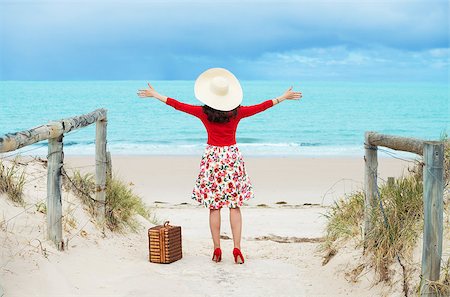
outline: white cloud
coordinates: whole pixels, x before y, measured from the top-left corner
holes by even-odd
[[[310,79],[325,79],[336,78],[357,80],[363,77],[374,79],[396,79],[401,78],[417,80],[448,80],[450,52],[446,47],[420,51],[406,51],[389,48],[353,49],[340,46],[327,48],[315,48],[283,52],[266,53],[255,59],[239,59],[240,69],[254,69],[254,72],[244,71],[248,76],[257,77],[266,75],[270,79],[277,77],[281,79],[295,76]]]

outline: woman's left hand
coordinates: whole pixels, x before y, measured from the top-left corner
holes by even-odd
[[[283,95],[279,97],[281,99],[294,100],[298,100],[303,97],[301,92],[296,92],[292,91],[292,87],[293,89],[292,85],[289,89],[287,89]]]

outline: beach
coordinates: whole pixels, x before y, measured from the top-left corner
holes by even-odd
[[[449,16],[448,1],[141,1],[0,1],[0,297],[349,297],[393,297],[422,295],[428,287],[438,288],[445,295],[450,295],[450,235]],[[149,248],[159,244],[149,241],[149,229],[168,223],[182,229],[182,258],[170,264],[150,263]],[[229,208],[212,213],[191,196],[195,187],[198,196],[218,207],[243,201],[240,211],[242,218],[241,250],[246,263],[235,265]],[[220,213],[222,262],[214,263],[211,227],[217,244],[217,214]],[[179,256],[180,248],[175,246],[168,256]],[[178,233],[167,240],[179,240]],[[167,242],[160,238],[160,249]],[[241,222],[238,214],[232,222]]]
[[[285,202],[290,205],[301,205],[307,203],[325,205],[330,205],[338,198],[354,190],[362,189],[364,178],[364,157],[318,157],[314,158],[302,157],[248,157],[244,156],[245,166],[255,190],[255,199],[248,201],[248,205],[253,206],[260,204],[274,205],[278,202]],[[199,204],[189,197],[198,174],[201,156],[114,156],[112,164],[114,174],[134,184],[133,188],[143,199],[147,203],[158,201],[174,205],[184,203],[196,205]],[[393,158],[379,158],[379,172],[380,182],[386,181],[388,176],[398,177],[407,172],[407,167],[414,164]],[[69,156],[65,158],[68,168],[77,167],[81,170],[90,170],[88,166],[95,163],[94,157],[78,156]]]
[[[364,273],[355,282],[348,275],[362,256],[360,250],[346,247],[326,265],[322,267],[323,253],[318,250],[323,238],[328,206],[348,192],[359,190],[364,179],[364,160],[360,158],[337,157],[315,158],[301,158],[244,157],[248,173],[255,188],[255,198],[242,208],[243,221],[242,248],[246,262],[242,265],[234,264],[231,252],[233,247],[227,209],[222,210],[222,238],[223,260],[219,263],[211,262],[212,244],[208,222],[208,211],[189,198],[198,170],[200,156],[116,156],[112,155],[113,173],[130,184],[132,189],[152,208],[154,217],[160,222],[169,220],[171,224],[182,226],[183,259],[167,266],[148,262],[148,246],[147,229],[155,225],[141,217],[141,226],[136,233],[116,234],[98,227],[71,193],[63,193],[63,212],[69,212],[75,222],[74,226],[65,224],[63,237],[67,240],[66,251],[58,252],[50,241],[46,240],[45,216],[34,207],[46,195],[45,177],[35,179],[46,172],[40,162],[31,160],[26,166],[29,182],[25,188],[27,209],[23,214],[23,208],[15,206],[4,197],[0,200],[3,218],[2,259],[1,282],[7,296],[155,296],[301,296],[379,296],[401,292],[400,284],[371,286],[375,277],[373,272]],[[380,179],[402,175],[410,163],[391,158],[379,158]],[[94,156],[65,156],[65,169],[93,172]]]

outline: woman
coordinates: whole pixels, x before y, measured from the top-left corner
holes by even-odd
[[[201,160],[199,174],[192,193],[192,198],[210,209],[210,228],[214,246],[213,261],[217,262],[221,261],[222,252],[220,248],[220,209],[226,205],[230,210],[230,220],[234,245],[233,254],[235,263],[244,263],[244,258],[240,250],[240,246],[242,223],[240,208],[245,200],[253,198],[253,189],[245,168],[243,158],[236,144],[235,134],[239,121],[243,118],[251,116],[263,111],[285,100],[297,100],[302,97],[302,93],[292,91],[292,86],[283,95],[252,106],[240,106],[243,96],[242,89],[238,80],[231,72],[222,68],[210,68],[197,78],[194,88],[196,98],[204,104],[203,106],[186,104],[169,97],[160,94],[148,83],[149,89],[139,90],[138,94],[140,98],[153,97],[179,110],[192,115],[200,119],[206,128],[208,136],[207,146]]]

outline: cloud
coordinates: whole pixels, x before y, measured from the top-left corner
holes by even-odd
[[[291,55],[293,64],[285,62],[285,67],[299,63],[314,65],[324,62],[313,54],[320,49],[331,55],[336,55],[335,59],[329,58],[327,63],[358,63],[366,66],[366,57],[360,53],[367,51],[372,53],[369,59],[375,59],[374,50],[387,48],[397,51],[400,60],[404,60],[399,53],[419,52],[448,47],[448,5],[447,1],[294,1],[139,1],[135,0],[123,1],[92,0],[62,1],[49,0],[45,1],[0,1],[0,36],[1,66],[0,79],[78,79],[131,79],[151,75],[160,78],[181,78],[192,77],[200,67],[217,64],[239,67],[239,61],[283,60],[282,55]],[[346,55],[347,62],[341,56]]]
[[[266,53],[254,59],[239,59],[240,68],[243,75],[250,79],[255,79],[264,75],[266,79],[327,80],[368,80],[389,81],[393,80],[408,81],[448,81],[448,76],[450,53],[449,48],[440,48],[418,51],[407,51],[383,47],[368,49],[352,49],[341,46],[336,47],[316,48],[283,52]]]

